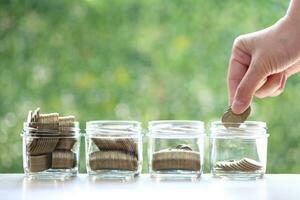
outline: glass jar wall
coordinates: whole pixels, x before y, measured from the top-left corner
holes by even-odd
[[[149,157],[149,171],[152,178],[161,179],[195,179],[199,178],[202,172],[204,153],[204,126],[202,121],[182,121],[170,120],[168,121],[155,121],[149,122],[149,131],[148,135],[149,141],[148,155]]]
[[[235,179],[253,179],[262,178],[266,171],[267,155],[267,149],[268,137],[266,123],[255,121],[247,121],[240,124],[224,124],[221,122],[214,122],[211,124],[210,145],[211,172],[216,177]]]
[[[131,121],[90,121],[86,123],[86,165],[88,174],[98,178],[113,179],[131,179],[140,174],[142,167],[142,143],[141,126],[139,122]]]
[[[25,175],[30,178],[43,179],[63,179],[72,177],[77,175],[78,171],[80,136],[79,123],[74,121],[74,116],[69,116],[59,117],[58,113],[51,113],[49,114],[39,114],[38,118],[24,123],[23,127],[23,131],[21,135],[23,138],[23,164]]]

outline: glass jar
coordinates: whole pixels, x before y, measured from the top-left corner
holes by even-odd
[[[266,123],[257,121],[247,121],[241,124],[235,123],[229,123],[215,122],[211,123],[210,146],[211,171],[214,177],[217,177],[233,179],[253,179],[262,178],[266,171],[267,155],[267,149],[268,137]]]
[[[200,121],[190,121],[184,120],[180,121],[174,120],[167,120],[165,121],[153,121],[149,122],[149,131],[148,135],[149,141],[149,146],[148,150],[149,158],[149,171],[152,178],[159,179],[189,179],[193,180],[199,178],[202,172],[204,157],[204,123]]]
[[[24,122],[23,127],[23,131],[21,135],[23,138],[23,163],[25,176],[31,179],[66,179],[77,175],[78,171],[79,157],[80,135],[79,123],[74,121],[74,117],[72,116],[59,117],[57,113],[53,113],[49,114],[40,114],[39,119],[35,122]]]
[[[113,179],[120,179],[129,180],[140,174],[142,167],[142,141],[141,126],[139,122],[133,121],[90,121],[86,123],[86,165],[88,174],[96,178]]]

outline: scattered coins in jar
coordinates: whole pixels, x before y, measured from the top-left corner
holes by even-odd
[[[56,169],[70,169],[75,167],[77,161],[76,158],[76,154],[72,150],[77,140],[74,136],[75,130],[75,116],[59,116],[59,113],[45,113],[47,114],[40,113],[40,108],[38,108],[33,111],[29,111],[27,118],[28,134],[26,141],[26,151],[28,158],[28,166],[30,172],[39,172],[44,171],[51,168]]]
[[[165,149],[158,151],[153,154],[152,163],[152,169],[156,171],[171,170],[184,170],[199,171],[201,167],[200,154],[199,152],[193,151],[191,147],[187,145],[183,144],[181,144],[174,148]]]
[[[250,172],[260,170],[263,168],[263,165],[260,163],[252,159],[248,158],[245,158],[238,160],[220,161],[216,163],[215,168],[216,170],[229,171],[237,171]]]

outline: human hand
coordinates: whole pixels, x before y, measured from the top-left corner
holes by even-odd
[[[233,112],[239,114],[245,111],[249,106],[254,96],[261,98],[279,95],[284,89],[287,80],[289,76],[300,71],[300,21],[296,21],[287,16],[286,16],[269,28],[256,32],[239,36],[235,39],[232,50],[232,54],[230,59],[227,80],[229,96],[229,103]]]

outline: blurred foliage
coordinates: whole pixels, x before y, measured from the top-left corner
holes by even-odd
[[[283,0],[222,0],[112,0],[108,1],[100,0],[52,0],[1,0],[0,5],[0,99],[0,172],[22,172],[22,144],[20,134],[28,110],[40,106],[45,113],[55,111],[65,114],[74,114],[81,123],[82,130],[84,130],[86,121],[97,119],[121,119],[142,121],[145,129],[148,121],[160,119],[196,119],[208,122],[219,119],[227,105],[226,77],[228,60],[234,38],[241,34],[258,30],[273,24],[286,12],[288,2]],[[300,149],[300,128],[299,117],[300,83],[299,76],[294,76],[289,80],[284,93],[280,97],[261,100],[255,99],[253,103],[254,111],[250,119],[268,122],[269,132],[268,173],[300,173],[299,153]],[[82,147],[81,172],[85,171],[83,145]],[[144,147],[144,156],[148,155]],[[148,170],[145,162],[144,171]]]

